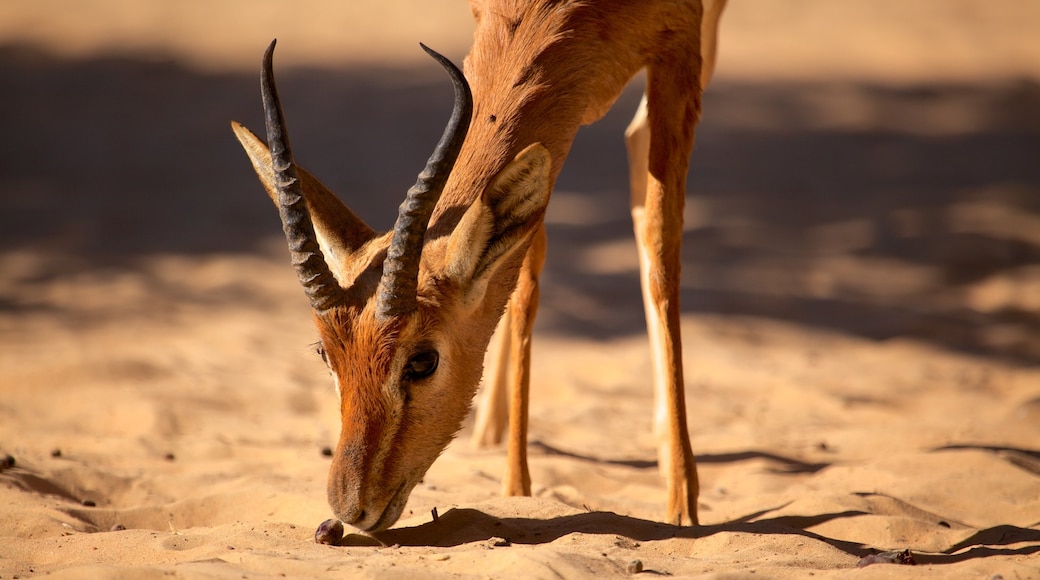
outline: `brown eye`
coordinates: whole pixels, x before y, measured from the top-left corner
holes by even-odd
[[[406,363],[404,369],[404,379],[411,381],[420,380],[428,377],[436,371],[439,361],[439,354],[434,350],[428,350],[413,355]]]
[[[315,345],[315,350],[325,364],[328,365],[328,360],[326,352],[322,344],[319,343]]]

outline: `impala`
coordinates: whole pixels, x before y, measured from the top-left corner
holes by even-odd
[[[632,210],[654,371],[655,417],[659,462],[668,490],[667,521],[696,524],[697,476],[686,423],[679,324],[679,273],[685,181],[704,87],[714,62],[716,29],[725,0],[703,3],[698,0],[470,0],[477,27],[464,75],[447,60],[427,49],[449,72],[456,93],[454,110],[440,142],[403,203],[392,232],[376,233],[294,160],[273,76],[273,41],[264,56],[261,81],[268,144],[236,122],[233,127],[265,189],[279,210],[295,271],[309,299],[321,341],[320,352],[335,378],[343,422],[328,481],[328,501],[337,519],[366,532],[382,531],[397,521],[413,488],[459,430],[480,382],[484,354],[501,318],[501,336],[475,437],[492,442],[502,433],[493,402],[509,389],[508,455],[504,494],[530,495],[526,440],[531,338],[546,247],[543,219],[550,194],[579,126],[601,118],[637,71],[647,69],[646,95],[626,135],[631,175]]]

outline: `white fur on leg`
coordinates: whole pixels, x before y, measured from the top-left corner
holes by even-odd
[[[510,312],[508,307],[496,328],[488,356],[488,362],[484,385],[477,398],[475,412],[475,418],[471,441],[471,445],[476,448],[486,448],[503,443],[508,423],[507,384],[509,374],[510,356]]]

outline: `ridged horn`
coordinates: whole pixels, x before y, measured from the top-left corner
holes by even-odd
[[[261,88],[267,136],[275,178],[279,214],[290,252],[292,263],[313,309],[320,314],[343,302],[345,293],[326,264],[316,237],[292,154],[284,116],[274,80],[272,61],[276,40],[273,40],[264,54],[261,77]]]
[[[377,295],[376,316],[382,320],[402,316],[414,311],[417,306],[417,289],[421,254],[429,221],[458,156],[470,124],[472,112],[472,94],[463,73],[447,58],[421,44],[422,48],[448,72],[454,87],[455,97],[453,111],[441,138],[414,186],[409,189],[405,200],[400,207],[385,261]]]

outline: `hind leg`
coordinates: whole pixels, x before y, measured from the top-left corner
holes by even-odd
[[[485,382],[476,402],[474,425],[470,443],[477,448],[493,447],[503,441],[508,424],[508,405],[507,401],[508,379],[510,372],[510,359],[512,329],[511,322],[514,306],[511,299],[496,329],[493,341],[489,350]]]

